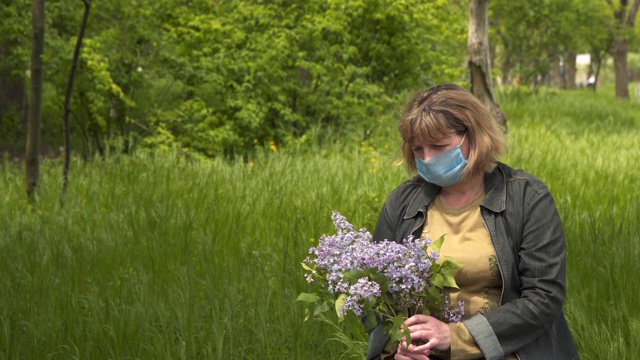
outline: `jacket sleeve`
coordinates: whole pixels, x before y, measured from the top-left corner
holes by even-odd
[[[424,210],[428,201],[429,193],[432,197],[436,193],[438,188],[425,182],[418,177],[414,177],[397,187],[390,195],[385,202],[380,212],[373,236],[373,241],[379,242],[385,240],[400,242],[415,231],[419,230],[424,222]]]
[[[397,226],[394,222],[389,207],[389,200],[387,200],[383,206],[380,212],[373,235],[373,242],[379,242],[385,240],[391,240],[395,238],[395,230]]]
[[[555,321],[562,312],[562,307],[565,297],[566,253],[564,233],[559,215],[551,194],[541,181],[529,178],[510,185],[511,194],[507,194],[506,208],[500,215],[496,215],[494,223],[487,226],[494,241],[495,246],[510,247],[501,251],[497,247],[496,252],[514,253],[512,260],[500,259],[501,269],[505,283],[505,297],[509,292],[520,295],[503,299],[503,304],[498,308],[484,315],[477,315],[464,322],[487,359],[497,359],[516,351],[553,327]]]

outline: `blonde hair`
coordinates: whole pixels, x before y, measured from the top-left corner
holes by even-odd
[[[498,158],[502,155],[505,148],[505,142],[502,132],[491,114],[475,96],[460,86],[454,84],[435,85],[425,90],[413,93],[402,110],[399,126],[399,131],[404,142],[402,149],[404,162],[409,174],[416,172],[415,158],[410,145],[416,141],[432,143],[454,134],[461,135],[465,134],[469,142],[469,152],[468,163],[462,176],[462,181],[492,170],[496,166]]]

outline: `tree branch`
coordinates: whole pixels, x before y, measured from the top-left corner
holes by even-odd
[[[60,207],[64,207],[64,199],[66,195],[68,180],[68,174],[70,163],[70,136],[69,123],[70,103],[75,75],[83,39],[87,23],[91,5],[89,0],[83,0],[85,7],[83,17],[74,51],[71,68],[67,84],[65,95],[63,119],[63,132],[64,154],[62,187],[59,201]]]

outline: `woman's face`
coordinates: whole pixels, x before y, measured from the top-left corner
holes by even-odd
[[[436,142],[426,142],[417,140],[411,143],[411,148],[415,157],[427,161],[433,157],[442,153],[459,145],[461,145],[460,149],[465,159],[468,159],[469,155],[469,143],[467,137],[464,135],[459,135],[455,134],[444,138]]]

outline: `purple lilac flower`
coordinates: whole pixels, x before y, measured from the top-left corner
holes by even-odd
[[[437,251],[424,251],[432,244],[430,239],[409,237],[400,244],[392,241],[373,242],[371,234],[365,229],[356,230],[339,212],[334,212],[331,216],[338,234],[330,236],[324,235],[319,239],[318,246],[310,249],[309,253],[314,256],[306,258],[304,262],[317,270],[307,275],[307,281],[311,282],[318,276],[326,280],[328,293],[346,295],[345,303],[339,311],[342,316],[349,311],[361,316],[363,301],[373,299],[381,296],[379,284],[366,278],[359,279],[356,284],[350,285],[344,277],[344,273],[353,270],[373,269],[386,277],[389,281],[388,289],[399,307],[419,306],[421,299],[412,294],[425,292],[429,285],[427,278],[432,264],[439,256]],[[445,311],[448,315],[455,316],[457,310],[447,307]]]
[[[433,261],[437,261],[439,258],[439,253],[437,251],[433,250],[431,252],[430,250],[429,258]]]
[[[338,212],[333,212],[332,215],[332,219],[334,223],[334,225],[339,234],[340,234],[353,231],[353,226],[347,221],[345,217]]]
[[[450,323],[454,323],[462,321],[462,319],[464,312],[464,301],[458,301],[456,308],[452,308],[449,301],[449,298],[445,296],[444,301],[443,316],[443,320]]]
[[[348,295],[344,304],[338,311],[340,316],[344,316],[348,310],[359,316],[362,315],[362,309],[360,305],[361,301],[366,300],[370,300],[381,296],[381,291],[378,283],[370,281],[365,278],[360,278],[357,282],[349,288]]]

